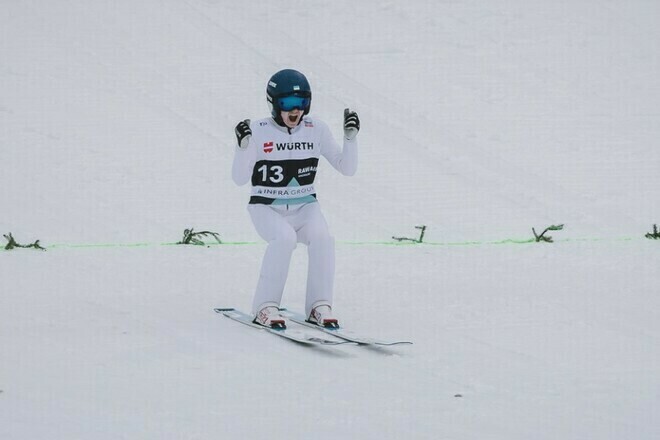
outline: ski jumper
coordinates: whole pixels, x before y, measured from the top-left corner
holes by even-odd
[[[292,254],[298,242],[308,246],[308,269],[306,293],[306,315],[310,313],[313,308],[322,304],[332,305],[335,264],[334,239],[330,234],[317,199],[314,183],[320,156],[325,157],[329,163],[343,175],[353,176],[357,169],[357,141],[344,139],[343,150],[334,139],[327,125],[319,120],[304,115],[299,125],[291,129],[278,125],[271,117],[251,122],[252,137],[246,149],[236,148],[231,177],[238,186],[250,181],[252,187],[248,210],[257,233],[268,243],[262,263],[252,308],[254,314],[267,305],[280,306]]]

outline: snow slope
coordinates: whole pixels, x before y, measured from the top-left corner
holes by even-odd
[[[660,94],[659,5],[654,2],[572,1],[358,1],[229,2],[222,0],[119,1],[113,2],[1,2],[0,7],[0,229],[23,243],[40,239],[49,251],[19,250],[0,252],[0,429],[1,439],[208,439],[212,438],[501,439],[652,439],[660,437],[660,340],[657,242],[642,237],[660,217],[657,141]],[[336,309],[346,326],[373,336],[412,339],[415,345],[379,351],[356,347],[307,349],[246,328],[212,313],[213,306],[249,307],[263,249],[245,211],[247,188],[235,188],[229,175],[237,120],[265,116],[264,88],[268,76],[286,66],[306,72],[314,90],[313,115],[327,121],[339,138],[343,107],[356,108],[362,120],[359,173],[349,180],[326,166],[319,171],[319,198],[337,241]],[[303,247],[295,253],[285,298],[287,307],[302,308],[306,259]],[[168,246],[188,227],[217,231],[228,245],[205,247]],[[531,238],[531,229],[565,222],[552,244],[516,243]],[[428,226],[425,245],[386,246],[392,235],[414,236],[420,223]]]

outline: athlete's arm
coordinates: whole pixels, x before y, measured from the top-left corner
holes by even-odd
[[[342,174],[348,176],[352,176],[356,173],[358,161],[357,146],[357,140],[354,138],[349,140],[344,137],[343,148],[340,147],[332,135],[328,127],[325,123],[318,123],[319,127],[322,131],[321,136],[321,153],[328,161],[332,166]]]

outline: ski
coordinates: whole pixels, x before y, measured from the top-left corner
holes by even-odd
[[[281,315],[293,322],[308,327],[313,328],[334,336],[348,342],[353,342],[361,345],[384,346],[391,346],[403,344],[413,344],[409,341],[385,341],[361,336],[352,331],[346,330],[341,327],[334,328],[330,327],[326,328],[307,321],[305,316],[302,314],[282,308],[280,311]]]
[[[256,329],[263,330],[267,332],[300,344],[309,345],[340,345],[352,342],[347,340],[341,340],[335,341],[314,336],[296,329],[276,329],[263,326],[253,322],[253,317],[245,313],[233,308],[215,308],[214,311],[236,321]]]

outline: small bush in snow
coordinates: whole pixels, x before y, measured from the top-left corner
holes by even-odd
[[[645,237],[651,239],[660,239],[660,233],[658,230],[657,224],[656,226],[654,223],[653,228],[653,233],[649,233],[645,234]]]
[[[392,237],[393,239],[401,242],[402,241],[410,241],[416,243],[422,243],[424,236],[426,228],[426,227],[427,226],[424,225],[420,226],[415,226],[415,228],[421,230],[420,235],[418,239],[409,238],[405,237]]]
[[[560,225],[552,225],[546,228],[541,234],[537,234],[537,233],[533,227],[532,230],[534,234],[536,242],[542,242],[540,241],[552,243],[553,241],[552,237],[544,235],[549,231],[558,231],[563,229],[564,225],[562,224]]]
[[[28,245],[22,245],[16,242],[11,232],[3,236],[9,241],[5,247],[5,250],[11,250],[17,248],[32,248],[42,250],[46,249],[39,245],[39,240],[37,240],[33,243]]]
[[[203,237],[212,236],[220,244],[222,244],[218,233],[208,231],[194,232],[193,228],[189,229],[185,229],[184,232],[183,239],[179,242],[176,243],[179,244],[205,245],[205,243],[197,237]]]

